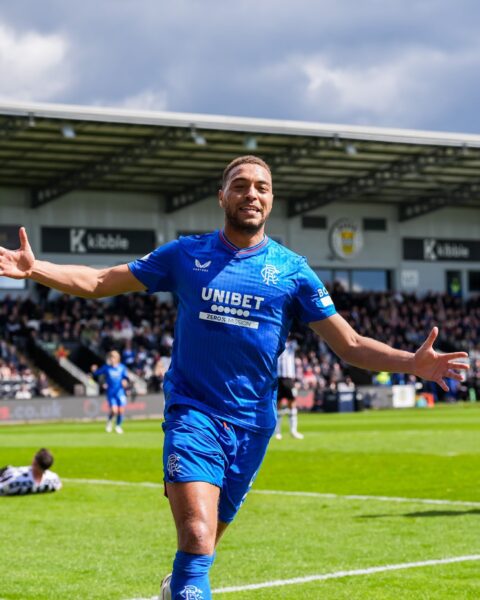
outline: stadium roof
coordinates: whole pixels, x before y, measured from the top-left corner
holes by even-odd
[[[99,190],[155,193],[166,198],[166,212],[173,212],[215,194],[219,186],[219,176],[227,162],[241,154],[256,154],[268,161],[272,168],[276,197],[287,199],[289,216],[299,215],[332,202],[395,204],[398,208],[398,220],[406,220],[447,206],[480,208],[480,136],[474,135],[259,119],[160,112],[147,112],[61,105],[0,103],[0,186],[29,188],[33,208],[58,199],[72,190]]]

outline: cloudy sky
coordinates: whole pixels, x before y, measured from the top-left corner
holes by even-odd
[[[476,0],[223,0],[41,0],[0,0],[0,102],[28,101],[284,119],[476,133],[480,133],[480,2]]]

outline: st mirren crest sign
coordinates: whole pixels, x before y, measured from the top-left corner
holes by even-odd
[[[334,223],[330,231],[330,247],[335,256],[342,259],[351,259],[358,255],[363,247],[363,236],[361,224],[355,220],[350,218],[342,218]]]

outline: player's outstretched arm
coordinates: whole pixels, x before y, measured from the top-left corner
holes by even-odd
[[[433,349],[433,345],[438,335],[438,328],[434,327],[421,347],[415,352],[414,359],[414,374],[424,379],[434,381],[446,392],[449,388],[444,378],[454,379],[459,381],[463,381],[463,371],[468,370],[469,366],[464,360],[469,358],[467,352],[455,352],[443,354],[439,354]]]
[[[16,250],[10,250],[0,247],[0,275],[18,279],[24,279],[29,278],[48,287],[70,294],[88,298],[98,298],[136,291],[144,291],[145,287],[130,271],[126,264],[104,269],[95,269],[90,267],[78,265],[60,265],[36,259],[30,246],[25,228],[19,229],[20,247]]]
[[[310,327],[325,340],[332,350],[346,362],[358,367],[373,371],[383,371],[413,374],[424,379],[434,381],[447,392],[448,386],[444,378],[450,378],[461,381],[463,377],[462,372],[470,367],[460,359],[468,359],[468,354],[464,352],[459,352],[440,354],[433,349],[433,344],[438,335],[438,328],[434,327],[421,347],[414,353],[396,349],[374,339],[359,335],[341,315],[336,314],[324,320],[310,323]]]
[[[25,228],[21,227],[19,230],[20,247],[16,250],[12,251],[0,246],[0,274],[15,279],[23,279],[30,276],[35,262],[35,258],[29,243]]]

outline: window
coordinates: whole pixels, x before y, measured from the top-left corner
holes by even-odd
[[[480,292],[480,271],[469,271],[468,274],[468,278],[469,292]]]
[[[302,219],[302,228],[319,229],[327,229],[327,220],[325,216],[303,216]]]
[[[350,272],[347,270],[334,270],[333,274],[333,278],[334,282],[339,283],[345,291],[351,291],[350,282]]]
[[[316,268],[314,271],[325,285],[331,289],[333,283],[338,281],[346,291],[360,292],[363,291],[376,291],[381,292],[391,290],[391,272],[388,270],[370,269],[360,270],[328,269]]]
[[[363,218],[363,229],[366,231],[387,231],[387,223],[386,219],[382,218]]]
[[[447,293],[452,296],[457,297],[463,297],[462,288],[462,272],[457,270],[453,271],[449,270],[446,273],[446,285]]]
[[[352,273],[352,291],[356,292],[367,291],[374,291],[379,292],[388,291],[390,288],[390,275],[389,271],[383,270],[354,270]]]
[[[0,290],[24,290],[26,287],[26,279],[13,279],[8,277],[4,277],[0,276]]]

